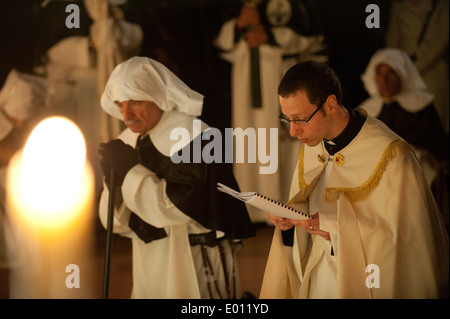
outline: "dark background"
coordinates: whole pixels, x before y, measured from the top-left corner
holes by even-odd
[[[144,33],[144,41],[140,55],[156,58],[156,52],[163,51],[171,61],[169,65],[185,83],[206,97],[202,117],[210,126],[221,128],[230,127],[230,65],[219,58],[217,50],[213,47],[212,42],[224,22],[238,13],[241,4],[240,0],[130,0],[122,7],[126,16],[126,20],[140,24]],[[310,30],[313,34],[323,34],[328,48],[326,53],[329,57],[329,63],[341,80],[343,88],[343,101],[345,106],[356,107],[366,96],[360,78],[372,54],[379,48],[383,46],[384,34],[389,16],[391,1],[383,0],[296,0],[309,10]],[[23,72],[31,72],[32,68],[42,62],[46,51],[53,45],[63,38],[76,35],[88,36],[91,20],[87,14],[82,1],[53,1],[45,8],[40,7],[43,0],[0,0],[0,88],[10,70],[14,67]],[[364,21],[369,14],[364,11],[369,3],[377,4],[380,9],[381,25],[379,29],[368,29]],[[76,3],[80,9],[80,29],[68,29],[65,25],[65,19],[70,14],[65,12],[66,5]]]

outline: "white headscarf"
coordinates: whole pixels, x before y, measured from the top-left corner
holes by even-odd
[[[4,85],[0,92],[0,110],[13,118],[19,120],[26,120],[33,116],[38,109],[43,107],[46,103],[47,93],[48,86],[46,80],[35,75],[18,72],[17,70],[12,69],[7,77]],[[4,116],[1,120],[1,135],[6,136],[12,130],[12,126],[4,124],[8,121]]]
[[[432,102],[434,97],[428,90],[426,85],[416,67],[407,54],[399,49],[393,48],[385,48],[377,51],[371,58],[365,71],[361,77],[363,84],[370,97],[360,106],[366,109],[369,115],[376,117],[381,111],[384,101],[379,92],[375,78],[376,74],[376,67],[381,64],[385,64],[391,67],[401,79],[401,90],[398,95],[393,98],[398,101],[402,108],[409,112],[417,112],[421,110]]]
[[[193,116],[197,116],[201,115],[203,103],[203,95],[192,90],[166,67],[160,63],[147,57],[134,57],[116,66],[109,78],[104,91],[101,97],[101,104],[105,112],[118,119],[123,120],[122,116],[114,102],[117,101],[121,102],[130,100],[141,101],[149,101],[153,102],[162,110],[167,112],[174,109],[182,113]]]

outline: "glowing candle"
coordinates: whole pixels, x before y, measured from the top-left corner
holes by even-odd
[[[73,122],[61,117],[50,117],[38,124],[31,134],[23,150],[16,153],[9,164],[7,176],[7,209],[17,230],[18,244],[23,250],[21,267],[15,268],[11,275],[11,298],[69,298],[86,297],[86,289],[80,289],[82,285],[82,273],[91,252],[91,243],[94,184],[92,168],[86,160],[86,149],[83,135]],[[66,279],[73,275],[72,281]],[[76,287],[79,281],[80,287]]]

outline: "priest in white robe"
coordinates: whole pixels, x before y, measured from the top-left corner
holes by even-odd
[[[363,111],[349,110],[342,106],[341,87],[338,79],[329,66],[305,62],[292,67],[286,74],[280,84],[278,91],[283,114],[282,120],[290,124],[290,132],[303,142],[297,169],[292,179],[290,205],[295,207],[296,203],[308,202],[311,219],[296,221],[270,216],[277,227],[274,235],[261,290],[261,298],[448,298],[448,237],[439,211],[414,153],[409,145],[380,121],[369,116]]]

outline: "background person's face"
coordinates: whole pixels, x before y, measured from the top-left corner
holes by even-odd
[[[396,95],[400,92],[401,88],[401,79],[393,69],[389,66],[385,64],[381,64],[376,67],[375,76],[376,83],[377,83],[380,95],[385,98],[390,98]]]
[[[141,101],[127,100],[129,101],[115,102],[118,107],[120,112],[127,127],[132,131],[141,135],[144,135],[155,126],[159,121],[162,114],[161,110],[155,103],[148,101]]]

